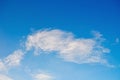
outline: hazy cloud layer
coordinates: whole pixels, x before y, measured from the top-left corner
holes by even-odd
[[[0,80],[13,80],[13,79],[5,75],[1,74],[0,75]]]

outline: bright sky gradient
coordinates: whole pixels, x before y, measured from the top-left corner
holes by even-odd
[[[120,80],[120,0],[0,0],[0,80]]]

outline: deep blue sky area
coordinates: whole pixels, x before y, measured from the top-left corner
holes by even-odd
[[[25,36],[33,30],[43,29],[47,28],[60,29],[68,31],[72,31],[74,33],[78,36],[86,36],[92,30],[96,30],[102,33],[107,38],[113,40],[117,37],[119,36],[120,38],[120,33],[119,29],[120,25],[120,1],[116,0],[68,0],[33,0],[0,0],[0,27],[1,37],[2,37],[0,43],[7,47],[8,44],[12,46],[14,46],[12,43],[19,43],[18,41],[24,36]],[[9,39],[10,40],[6,42],[7,39]],[[16,46],[20,46],[16,44],[15,47]],[[0,48],[1,49],[3,50],[3,48]],[[110,35],[112,36],[107,36]]]
[[[55,80],[108,80],[119,80],[120,78],[117,74],[120,74],[120,41],[119,43],[120,37],[120,1],[118,0],[0,0],[0,58],[3,58],[11,53],[15,50],[21,47],[20,43],[26,39],[26,36],[37,30],[46,29],[50,28],[51,29],[59,29],[65,31],[71,32],[76,35],[74,36],[77,37],[83,37],[87,38],[91,37],[91,31],[97,31],[101,33],[106,40],[105,44],[103,44],[111,50],[111,51],[109,55],[107,57],[111,63],[112,64],[113,64],[118,67],[114,69],[108,68],[104,68],[100,66],[97,65],[97,67],[95,66],[91,67],[89,64],[90,67],[86,67],[87,64],[83,65],[68,63],[61,62],[55,64],[60,66],[58,68],[54,65],[49,65],[50,68],[48,70],[50,69],[57,72],[57,71],[60,72],[56,74],[62,74],[64,75],[58,76],[60,78]],[[63,74],[64,70],[63,66],[64,64],[67,71]],[[10,72],[14,74],[18,72],[16,71],[17,72],[12,71]],[[45,63],[41,63],[41,64],[44,68]],[[17,71],[21,73],[19,75],[23,75],[23,72]],[[70,77],[67,76],[68,72],[70,75]],[[30,64],[34,65],[35,62],[31,63]],[[20,77],[16,76],[15,79],[19,78]],[[68,68],[69,65],[73,65],[72,66]],[[81,77],[78,77],[80,73]],[[13,77],[13,74],[9,76]],[[26,79],[29,79],[28,76]],[[24,80],[24,78],[20,78]],[[105,71],[105,73],[102,72]],[[80,67],[81,69],[78,68]],[[95,74],[97,75],[92,75]]]
[[[10,30],[7,31],[16,32],[21,32],[25,30],[27,31],[30,27],[33,28],[38,28],[38,29],[42,27],[51,27],[58,28],[67,29],[71,30],[71,27],[73,30],[73,26],[75,30],[84,29],[88,30],[93,29],[98,29],[102,31],[105,30],[110,30],[110,32],[112,32],[113,28],[112,30],[113,26],[115,29],[113,29],[117,31],[120,25],[119,20],[120,22],[120,10],[119,1],[113,0],[73,0],[75,1],[71,0],[67,1],[68,0],[43,0],[45,1],[39,0],[11,0],[4,0],[6,1],[1,1],[0,10],[0,17],[1,27],[6,30],[6,28]],[[114,33],[115,31],[113,31]],[[10,28],[12,29],[9,29]]]

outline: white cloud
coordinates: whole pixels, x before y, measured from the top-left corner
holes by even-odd
[[[38,52],[39,50],[48,51],[52,51],[56,50],[57,51],[62,49],[67,42],[69,42],[69,41],[71,38],[72,36],[73,38],[72,34],[68,33],[62,32],[59,30],[54,30],[50,31],[41,31],[36,33],[32,35],[29,35],[27,41],[26,46],[28,51],[29,50],[33,47],[34,49],[35,47],[35,51]],[[63,41],[66,40],[65,42]]]
[[[0,60],[0,80],[14,80],[8,76],[6,75],[4,73],[6,73],[9,72],[9,70],[12,67],[20,65],[21,60],[22,60],[24,53],[22,52],[22,50],[16,50],[16,51],[14,51],[13,53],[4,58],[4,59]],[[3,73],[3,74],[2,74]]]
[[[53,80],[53,76],[49,75],[51,74],[41,73],[37,73],[39,74],[36,74],[32,77],[36,80]]]
[[[17,50],[13,52],[13,53],[9,55],[4,59],[4,63],[8,66],[15,66],[19,65],[21,60],[22,60],[24,54],[21,50]]]
[[[21,51],[23,50],[17,50],[15,51],[11,54],[4,58],[5,59],[0,60],[0,71],[6,71],[11,67],[17,66],[21,64],[20,63],[24,55],[25,54]]]
[[[37,55],[41,52],[46,52],[51,53],[55,52],[59,54],[58,55],[66,61],[73,62],[81,64],[82,63],[107,63],[106,59],[102,58],[104,57],[104,53],[108,53],[111,51],[103,46],[102,45],[103,40],[104,42],[104,38],[102,38],[102,35],[98,32],[93,32],[95,37],[91,38],[75,38],[73,34],[71,33],[60,30],[54,29],[56,30],[47,30],[39,31],[35,33],[28,36],[26,43],[26,48],[28,51],[34,49],[35,54]]]
[[[13,79],[5,75],[1,74],[0,75],[0,80],[13,80]]]
[[[5,71],[6,69],[6,67],[4,63],[2,63],[4,62],[0,60],[0,71]]]
[[[0,80],[14,80],[5,74],[8,74],[9,73],[9,69],[11,69],[11,68],[19,66],[21,63],[22,58],[23,59],[25,52],[24,53],[22,49],[17,49],[19,50],[16,50],[12,53],[10,54],[6,57],[2,59],[0,59]]]

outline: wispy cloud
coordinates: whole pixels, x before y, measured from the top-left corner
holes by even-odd
[[[110,51],[109,49],[104,47],[103,45],[102,47],[102,41],[103,43],[104,39],[100,33],[98,32],[94,32],[94,37],[92,38],[75,38],[73,33],[67,32],[60,30],[57,29],[53,30],[47,30],[39,31],[35,33],[28,36],[26,43],[26,48],[29,52],[29,50],[34,49],[35,56],[36,55],[37,55],[41,52],[45,52],[50,53],[54,52],[58,53],[59,57],[63,58],[66,61],[82,64],[80,63],[101,63],[106,64],[107,62],[107,60],[102,57],[104,57],[104,53],[109,53]]]
[[[4,63],[2,63],[4,62],[0,60],[0,71],[6,71],[6,67]]]
[[[120,40],[117,36],[117,38],[115,38],[113,43],[111,44],[114,45],[119,45],[120,41]]]
[[[51,74],[45,73],[36,73],[38,74],[34,74],[33,77],[35,80],[53,80],[54,79],[53,76],[49,75]]]
[[[15,66],[20,65],[20,61],[22,60],[24,54],[21,50],[17,50],[15,51],[4,59],[5,64],[7,64],[9,66]]]
[[[24,55],[23,51],[19,49],[19,50],[14,51],[13,53],[4,58],[5,59],[0,60],[0,80],[14,80],[6,75],[5,74],[10,71],[8,70],[12,67],[14,67],[19,66],[22,59]]]
[[[116,38],[115,41],[117,44],[120,42],[119,38]]]
[[[3,71],[4,71],[10,68],[11,67],[17,66],[21,64],[20,63],[23,57],[24,53],[23,54],[22,50],[17,50],[15,51],[11,54],[4,58],[5,59],[0,60],[0,70]]]
[[[5,75],[1,74],[0,75],[0,80],[13,80],[13,79]]]

